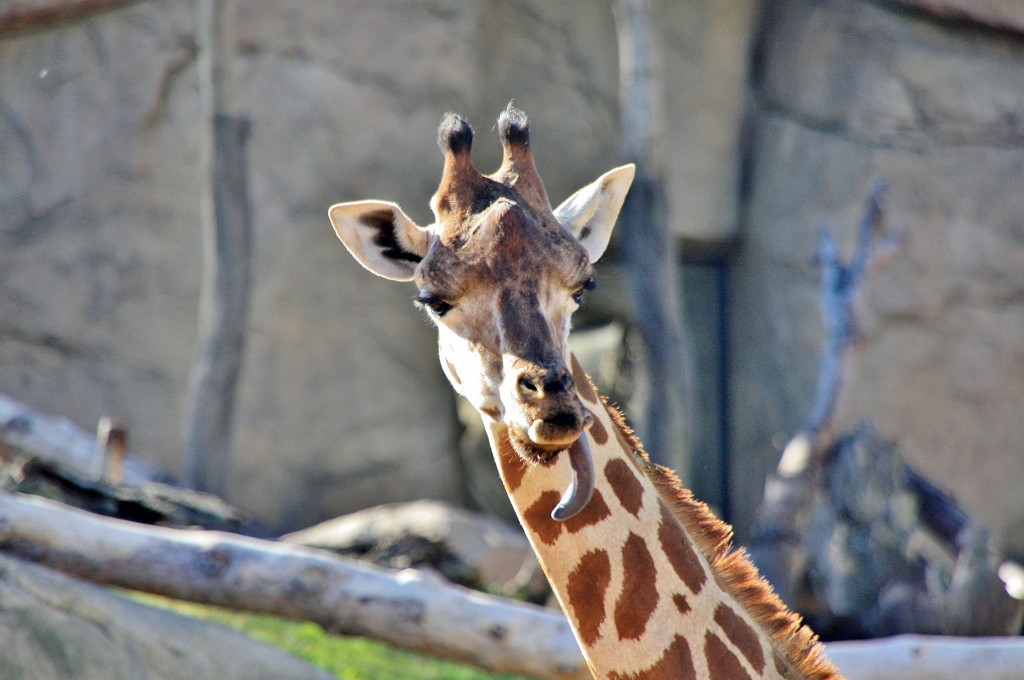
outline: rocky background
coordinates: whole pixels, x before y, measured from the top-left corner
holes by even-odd
[[[850,245],[865,194],[877,178],[889,180],[888,225],[909,240],[905,256],[869,286],[863,317],[866,337],[847,410],[850,419],[870,418],[923,470],[1024,556],[1024,490],[1020,483],[1024,418],[1024,82],[1024,11],[1013,1],[708,0],[680,3],[655,2],[664,96],[661,151],[682,260],[726,272],[722,290],[690,275],[689,299],[724,300],[726,337],[691,313],[695,344],[717,347],[716,360],[699,364],[706,383],[728,368],[721,409],[711,409],[721,448],[693,468],[729,471],[712,499],[729,509],[742,538],[781,446],[799,427],[810,405],[822,336],[812,255],[823,222]],[[441,163],[434,141],[437,122],[447,109],[466,114],[477,127],[476,164],[496,167],[500,147],[489,133],[495,117],[510,99],[530,114],[537,160],[554,203],[618,162],[617,46],[611,9],[603,3],[392,1],[384,3],[249,0],[238,11],[238,77],[253,132],[250,154],[255,240],[252,310],[240,395],[230,501],[285,530],[381,502],[430,497],[486,506],[470,476],[480,461],[460,455],[457,406],[435,360],[434,333],[408,303],[413,291],[370,276],[340,247],[325,217],[333,202],[371,197],[398,200],[413,218],[426,223]],[[193,1],[113,2],[110,10],[28,24],[11,20],[21,8],[50,4],[37,0],[0,7],[0,391],[89,428],[104,414],[126,422],[135,454],[180,474],[183,398],[194,347],[200,271],[198,105]],[[608,279],[581,325],[626,316],[623,293]]]
[[[887,228],[907,237],[906,254],[867,285],[861,318],[866,341],[855,367],[847,419],[872,418],[883,435],[896,439],[914,466],[961,499],[973,516],[1003,534],[1017,556],[1024,551],[1024,489],[1020,483],[1024,389],[1024,171],[1024,9],[1012,2],[771,2],[756,43],[751,76],[751,129],[748,170],[742,189],[742,237],[732,263],[733,393],[732,456],[753,466],[775,461],[769,452],[792,433],[795,415],[812,402],[816,364],[803,358],[819,356],[822,331],[818,315],[817,270],[807,264],[823,223],[845,236],[845,253],[850,253],[861,204],[873,179],[888,181]],[[753,474],[735,476],[735,490],[743,496],[758,493],[761,485]]]

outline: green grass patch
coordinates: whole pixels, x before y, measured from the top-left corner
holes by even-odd
[[[298,622],[266,615],[253,614],[170,599],[142,593],[131,593],[132,597],[146,604],[174,611],[181,614],[217,623],[238,631],[260,641],[276,646],[332,674],[341,680],[525,680],[516,676],[491,674],[466,665],[423,656],[397,649],[381,642],[369,639],[329,635],[317,624],[310,622]]]

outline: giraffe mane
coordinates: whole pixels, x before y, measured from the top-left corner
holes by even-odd
[[[734,548],[732,527],[714,515],[705,503],[695,498],[690,490],[683,486],[675,472],[651,461],[640,440],[626,422],[620,410],[601,395],[601,399],[615,426],[634,452],[634,458],[649,478],[673,515],[682,525],[708,560],[723,589],[731,594],[773,640],[786,663],[809,680],[842,680],[843,676],[825,654],[818,636],[802,622],[802,617],[788,608],[774,591],[771,585],[758,571],[743,548]]]

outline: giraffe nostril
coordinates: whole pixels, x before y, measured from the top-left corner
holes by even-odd
[[[520,393],[524,398],[531,399],[562,396],[574,390],[575,383],[570,373],[563,369],[543,369],[525,372],[517,378],[517,387]]]
[[[571,391],[574,386],[574,382],[570,374],[566,371],[555,371],[544,381],[543,386],[545,393],[550,394],[559,394]]]
[[[533,394],[535,394],[539,391],[537,386],[531,379],[526,376],[520,376],[518,380],[518,385],[521,391]]]

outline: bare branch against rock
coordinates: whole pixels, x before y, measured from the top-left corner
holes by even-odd
[[[203,202],[203,241],[204,258],[196,357],[191,370],[185,410],[184,461],[186,483],[197,490],[225,494],[229,474],[236,393],[242,365],[250,294],[250,263],[252,244],[247,149],[250,121],[242,115],[234,81],[233,56],[235,47],[232,17],[235,5],[231,0],[197,0],[197,36],[203,121],[203,166],[207,174]]]
[[[390,572],[354,563],[321,551],[221,533],[147,527],[74,510],[46,500],[0,491],[0,551],[96,582],[180,599],[316,622],[333,633],[374,637],[410,651],[460,660],[492,671],[555,679],[590,678],[567,622],[558,611],[508,601],[447,584],[432,573],[412,570]]]
[[[851,372],[850,360],[862,337],[856,318],[856,305],[862,293],[868,276],[890,262],[903,246],[903,238],[884,233],[883,205],[886,193],[885,182],[877,182],[869,193],[859,227],[854,252],[848,264],[841,262],[835,238],[824,226],[819,233],[819,244],[815,259],[821,270],[820,286],[822,321],[826,332],[824,352],[819,373],[815,397],[806,422],[799,436],[805,437],[818,454],[832,443],[836,424],[841,414],[844,387]]]
[[[855,251],[848,264],[841,262],[834,237],[822,229],[816,260],[821,268],[821,298],[826,340],[814,404],[802,430],[788,443],[775,474],[769,477],[748,546],[752,558],[784,599],[804,614],[814,629],[828,639],[916,633],[967,635],[998,635],[1019,632],[1024,603],[1010,595],[998,575],[999,564],[988,533],[973,524],[951,496],[941,491],[912,469],[896,445],[879,437],[868,422],[840,435],[836,432],[844,390],[852,373],[851,362],[861,337],[854,310],[869,273],[887,263],[903,247],[902,239],[882,233],[884,185],[879,183],[871,191],[859,228]]]
[[[636,176],[621,212],[619,236],[628,276],[632,313],[641,341],[640,369],[636,375],[638,403],[631,409],[637,430],[657,463],[679,469],[685,478],[689,477],[690,451],[695,450],[694,434],[698,401],[692,397],[692,362],[685,339],[676,248],[666,219],[665,190],[655,149],[662,83],[656,59],[654,20],[650,0],[614,0],[613,5],[619,49],[621,126],[623,159],[637,164]]]
[[[805,608],[796,595],[792,581],[800,559],[797,546],[810,509],[823,452],[833,441],[854,351],[861,337],[855,316],[855,306],[868,274],[887,262],[902,243],[902,239],[883,234],[883,206],[886,190],[884,182],[877,182],[872,189],[865,204],[857,235],[855,251],[847,265],[841,261],[836,240],[826,228],[820,230],[818,247],[814,260],[820,267],[821,314],[825,331],[825,345],[818,376],[814,401],[803,427],[786,445],[776,471],[766,482],[764,499],[758,511],[749,548],[752,557],[762,572],[773,584],[782,598],[798,609]]]
[[[29,32],[49,29],[81,19],[93,14],[111,10],[138,2],[140,0],[16,0],[12,2],[0,3],[0,38],[9,37]]]

